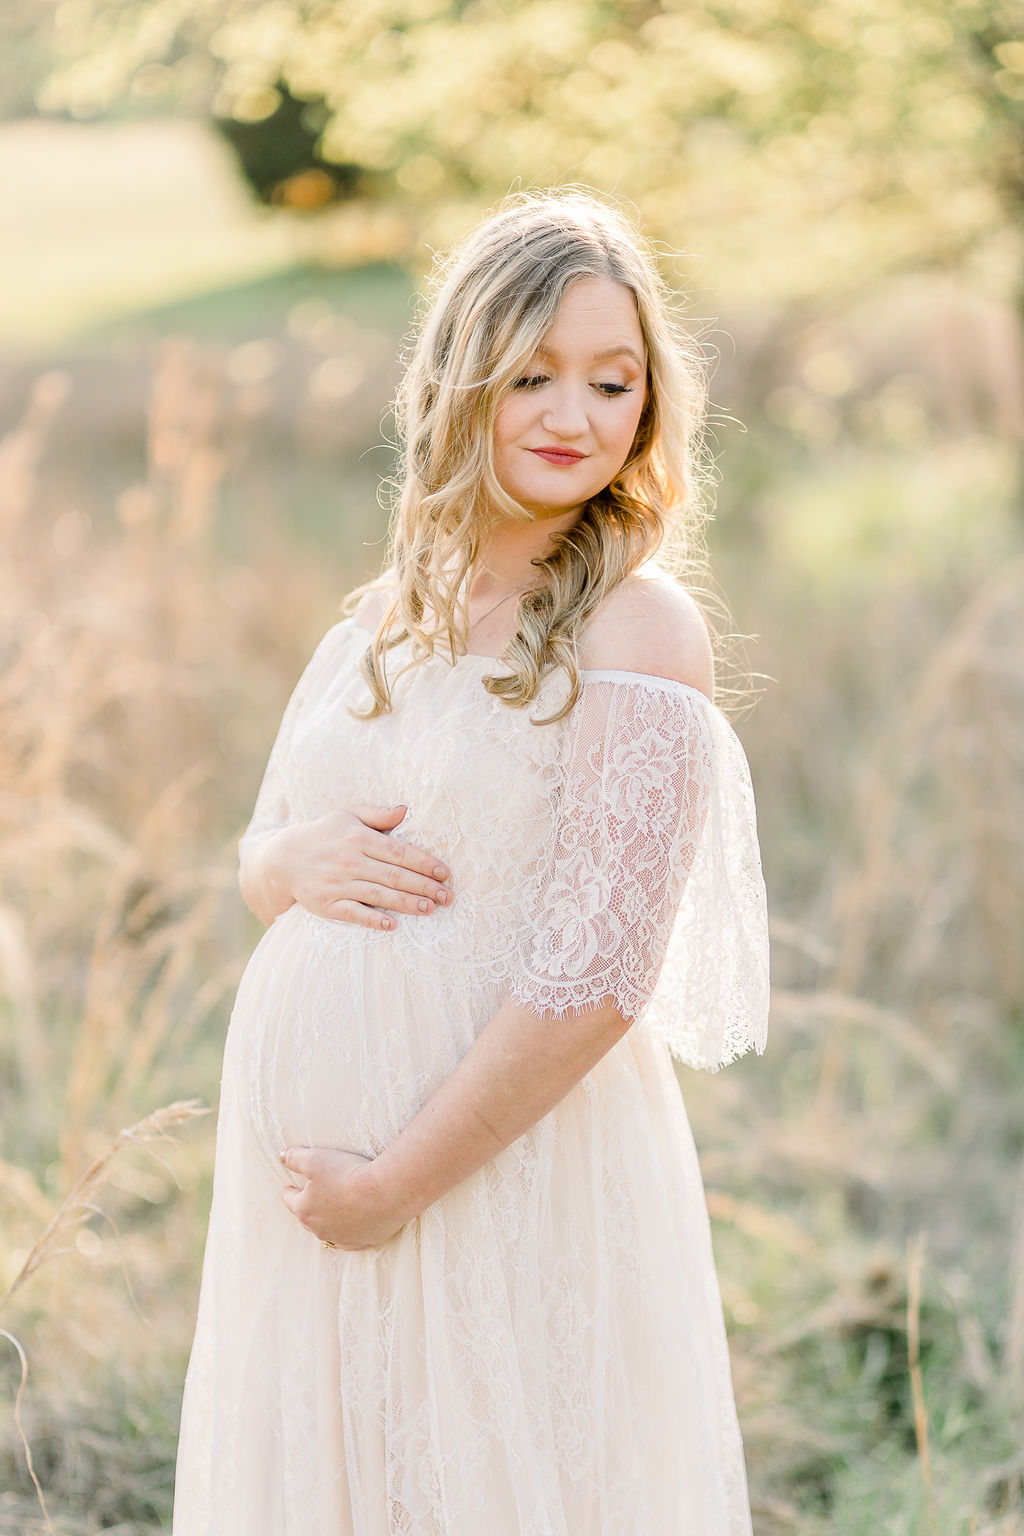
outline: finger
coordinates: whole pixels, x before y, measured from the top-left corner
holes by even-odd
[[[387,912],[351,900],[339,899],[325,904],[322,913],[317,913],[335,921],[347,922],[375,930],[390,931],[396,927],[396,919]]]
[[[371,805],[356,805],[348,808],[357,818],[370,828],[385,832],[402,822],[409,808],[403,804],[390,807]]]
[[[445,888],[419,882],[421,893],[391,889],[389,885],[367,880],[354,879],[346,883],[346,896],[355,901],[387,911],[428,914],[440,906],[448,906],[455,897]]]
[[[289,1209],[301,1220],[299,1209],[299,1203],[301,1199],[303,1191],[292,1185],[287,1185],[282,1188],[281,1193],[281,1198]]]
[[[313,1174],[316,1157],[315,1149],[297,1146],[287,1148],[279,1154],[280,1160],[288,1170],[307,1178]]]
[[[384,863],[441,881],[448,879],[450,874],[448,866],[441,859],[410,844],[382,833],[375,833],[372,829],[368,829],[367,837],[362,850],[370,857]]]
[[[451,888],[439,880],[415,871],[408,866],[394,860],[380,859],[372,852],[364,852],[362,870],[357,866],[351,870],[349,884],[362,879],[370,883],[375,883],[402,896],[425,897],[439,905],[444,905],[453,898]],[[437,863],[433,868],[445,867]]]

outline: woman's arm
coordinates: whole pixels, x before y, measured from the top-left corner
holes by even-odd
[[[240,859],[238,880],[245,902],[265,925],[297,902],[319,916],[376,929],[395,928],[394,911],[426,916],[454,900],[454,892],[442,883],[449,877],[448,867],[434,856],[388,835],[405,817],[407,806],[389,808],[366,806],[337,810],[312,822],[288,824],[251,839]]]
[[[290,749],[295,729],[304,708],[336,670],[337,647],[346,629],[342,620],[324,635],[288,699],[257,795],[251,820],[239,842],[238,881],[244,900],[265,925],[296,903],[325,918],[375,929],[394,929],[394,913],[428,915],[455,900],[452,891],[444,885],[450,872],[442,859],[390,835],[405,817],[408,807],[358,806],[343,808],[310,822],[295,822],[290,803]],[[353,616],[361,625],[374,621],[373,606],[381,607],[380,593],[370,592],[362,600]]]
[[[285,1188],[283,1199],[308,1229],[341,1247],[361,1248],[382,1242],[521,1136],[557,1105],[623,1036],[656,980],[671,921],[707,808],[701,780],[705,739],[694,705],[672,693],[632,701],[600,685],[578,706],[565,773],[568,788],[552,838],[550,876],[559,878],[558,894],[527,946],[521,972],[510,983],[511,997],[496,1011],[448,1079],[385,1151],[372,1163],[344,1150],[289,1148],[282,1157],[286,1167],[310,1181],[303,1189]],[[706,631],[691,622],[689,600],[652,582],[624,593],[618,644],[610,635],[599,657],[604,666],[644,670],[688,684],[707,683]],[[575,891],[581,900],[580,918],[562,933]],[[607,910],[592,910],[593,891],[608,888]]]
[[[295,899],[288,876],[286,860],[282,856],[282,844],[289,836],[291,828],[286,826],[266,833],[250,843],[239,859],[238,882],[244,900],[256,917],[268,927],[278,915],[294,904]]]
[[[286,1203],[304,1226],[318,1237],[346,1250],[377,1246],[529,1130],[553,1109],[623,1036],[630,1025],[610,1002],[566,1018],[550,1019],[512,1002],[505,1002],[484,1029],[455,1069],[389,1148],[373,1161],[336,1149],[291,1147],[281,1156],[285,1167],[308,1181],[303,1188],[288,1186],[281,1192]]]

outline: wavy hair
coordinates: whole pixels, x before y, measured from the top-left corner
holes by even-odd
[[[555,319],[568,287],[581,278],[608,278],[627,287],[634,296],[648,359],[645,402],[628,459],[611,483],[593,497],[570,529],[553,534],[549,554],[533,559],[539,580],[517,600],[514,635],[499,657],[512,672],[483,677],[484,687],[514,708],[529,705],[549,670],[565,667],[571,685],[563,709],[536,724],[552,723],[571,709],[579,693],[578,639],[586,622],[612,590],[658,550],[675,575],[703,561],[702,469],[705,374],[703,355],[678,318],[650,247],[621,211],[587,192],[574,190],[512,197],[434,272],[433,294],[418,329],[395,405],[403,456],[385,575],[351,592],[341,607],[350,612],[364,592],[384,587],[393,597],[360,664],[374,701],[359,717],[371,718],[392,707],[385,655],[395,646],[411,640],[411,658],[399,673],[429,658],[441,640],[452,662],[467,651],[468,611],[464,597],[479,561],[482,535],[495,517],[531,521],[532,514],[504,492],[495,475],[494,444],[495,415]]]

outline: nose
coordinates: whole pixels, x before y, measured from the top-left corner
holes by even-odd
[[[584,435],[590,427],[582,391],[566,379],[546,392],[545,409],[541,419],[542,428],[558,438],[569,439]]]

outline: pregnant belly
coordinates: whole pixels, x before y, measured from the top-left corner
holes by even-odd
[[[261,939],[239,983],[226,1041],[222,1093],[232,1096],[258,1151],[279,1171],[278,1153],[290,1144],[344,1147],[372,1157],[388,1146],[452,1070],[471,1043],[482,1003],[489,1018],[489,1003],[478,996],[457,1008],[424,978],[421,953],[402,942],[402,929],[388,934],[318,918],[296,904],[276,919]]]

